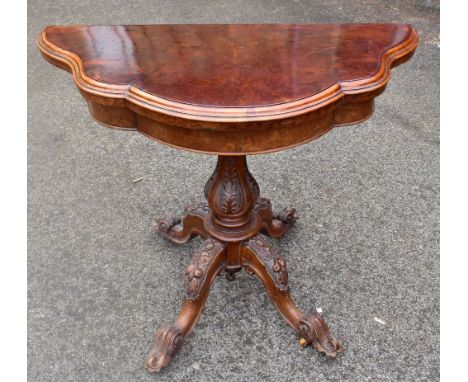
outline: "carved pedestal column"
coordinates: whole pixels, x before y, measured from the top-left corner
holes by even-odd
[[[300,342],[303,345],[309,344],[333,358],[341,349],[339,342],[334,338],[322,317],[316,313],[302,313],[291,300],[288,284],[288,274],[285,260],[272,249],[264,238],[257,235],[261,232],[271,237],[280,238],[293,226],[297,219],[296,209],[290,208],[282,208],[273,210],[269,199],[261,198],[258,184],[248,169],[245,156],[219,156],[216,168],[204,188],[207,203],[192,204],[186,208],[186,214],[183,218],[173,217],[157,220],[154,226],[160,235],[180,245],[198,235],[206,240],[193,257],[192,262],[186,270],[185,300],[179,316],[174,324],[165,326],[156,333],[154,346],[148,355],[145,364],[149,371],[156,372],[168,364],[192,329],[198,319],[207,298],[211,284],[220,272],[225,271],[228,280],[233,280],[235,273],[244,268],[249,274],[256,274],[264,284],[273,302],[284,319],[302,338]]]
[[[205,220],[205,228],[210,235],[227,242],[238,242],[252,235],[260,226],[259,220],[253,209],[254,205],[260,194],[260,190],[256,181],[247,168],[246,156],[219,156],[217,166],[213,174],[208,181],[205,187],[205,197],[207,198],[210,212]]]

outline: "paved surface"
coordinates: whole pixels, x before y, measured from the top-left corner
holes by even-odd
[[[430,1],[240,1],[45,1],[29,1],[29,127],[29,190],[29,313],[28,372],[30,381],[280,381],[434,381],[439,379],[439,213],[439,5]],[[337,360],[328,360],[310,348],[301,349],[292,330],[281,320],[258,281],[244,274],[231,284],[221,277],[213,288],[201,320],[173,363],[159,375],[148,375],[143,368],[143,358],[151,346],[154,329],[175,319],[183,294],[182,272],[199,240],[179,248],[150,234],[151,217],[178,210],[186,200],[202,198],[202,187],[213,168],[216,158],[173,150],[134,133],[107,129],[93,122],[69,74],[44,62],[35,47],[35,37],[46,24],[80,23],[97,24],[119,23],[336,22],[412,22],[420,33],[421,44],[413,60],[396,70],[385,94],[378,98],[374,116],[363,124],[335,130],[311,144],[276,154],[251,157],[249,163],[265,195],[277,204],[297,206],[301,220],[287,238],[273,243],[288,261],[293,296],[303,309],[320,307],[338,337],[343,340],[346,351]],[[375,321],[374,316],[386,322],[385,326]]]

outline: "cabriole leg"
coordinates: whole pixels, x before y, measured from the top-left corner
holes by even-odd
[[[166,326],[157,331],[155,338],[155,342],[153,347],[145,359],[145,367],[151,372],[159,372],[161,369],[169,364],[196,323],[202,311],[208,296],[210,287],[216,277],[223,269],[225,265],[225,245],[218,241],[213,239],[207,239],[202,246],[194,255],[191,263],[187,268],[185,274],[185,297],[183,305],[177,320],[171,325]]]
[[[256,236],[245,243],[241,251],[241,261],[244,268],[248,273],[257,275],[263,283],[272,301],[285,321],[301,336],[300,344],[303,346],[310,344],[319,351],[324,353],[328,356],[335,357],[342,349],[341,345],[331,333],[330,329],[323,319],[318,313],[312,312],[304,313],[300,311],[291,299],[288,283],[288,273],[285,260],[274,251],[266,241],[260,236]]]

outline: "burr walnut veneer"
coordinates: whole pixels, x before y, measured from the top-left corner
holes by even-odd
[[[197,321],[208,295],[211,284],[220,272],[224,272],[230,281],[239,270],[258,276],[281,315],[299,335],[301,345],[309,344],[332,358],[342,349],[319,313],[313,312],[302,313],[291,300],[286,262],[269,244],[264,235],[280,239],[296,222],[297,214],[294,208],[273,209],[269,200],[260,196],[259,186],[247,168],[246,155],[282,150],[311,141],[337,126],[358,123],[371,116],[374,108],[374,98],[383,92],[390,77],[390,69],[409,59],[417,47],[417,33],[409,24],[325,24],[321,25],[204,25],[48,26],[39,34],[38,47],[47,61],[70,72],[95,119],[106,126],[136,130],[162,143],[187,150],[218,155],[218,163],[204,190],[206,202],[187,205],[184,218],[172,217],[156,220],[156,232],[173,242],[182,244],[198,235],[204,240],[185,273],[185,299],[177,321],[157,331],[154,345],[144,363],[150,371],[158,371],[169,363]]]

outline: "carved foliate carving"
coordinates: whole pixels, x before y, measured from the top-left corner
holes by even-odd
[[[224,160],[223,173],[220,185],[217,189],[216,203],[219,209],[226,214],[234,214],[240,212],[243,205],[243,194],[239,179],[235,158],[229,157]]]
[[[182,345],[184,338],[182,332],[176,327],[172,325],[161,328],[155,335],[155,342],[145,361],[145,367],[151,372],[159,372],[163,367],[167,366]]]
[[[329,326],[325,322],[321,315],[315,312],[307,312],[299,322],[298,328],[303,338],[302,343],[303,345],[310,344],[319,351],[324,353],[328,356],[335,357],[338,353],[342,351],[342,346],[331,333]]]
[[[203,285],[207,277],[207,273],[213,261],[218,253],[224,249],[224,245],[220,242],[211,238],[205,241],[202,246],[201,249],[194,253],[191,264],[187,268],[185,274],[185,297],[190,300],[195,300],[198,298]]]
[[[262,237],[256,236],[248,241],[247,245],[257,256],[275,283],[276,288],[282,291],[288,291],[288,273],[285,260],[279,255],[276,252]]]

